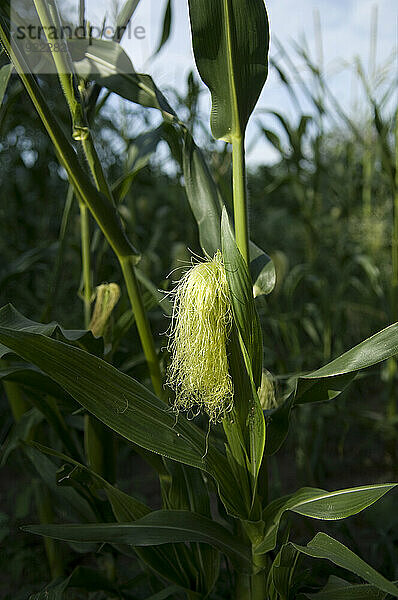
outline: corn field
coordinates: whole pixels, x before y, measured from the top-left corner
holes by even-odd
[[[320,61],[315,60],[305,43],[282,44],[262,0],[188,0],[189,30],[196,71],[189,72],[184,92],[157,84],[148,73],[139,73],[122,44],[142,0],[115,3],[112,37],[105,25],[95,33],[82,0],[77,3],[78,30],[60,0],[3,0],[0,9],[0,224],[0,409],[1,417],[0,592],[4,600],[200,600],[385,600],[398,597],[398,369],[398,121],[394,51],[388,64],[366,68],[359,57],[351,66],[362,96],[359,109],[349,112],[330,84]],[[167,55],[180,0],[168,0],[158,17],[162,34],[155,52]],[[294,117],[257,101],[266,97],[271,72],[294,107]],[[275,161],[249,166],[248,124],[256,140],[271,147]],[[211,98],[210,110],[203,111],[203,93]]]

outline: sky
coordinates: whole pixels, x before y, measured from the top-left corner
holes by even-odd
[[[359,56],[368,72],[370,57],[371,22],[375,25],[375,16],[377,12],[377,27],[376,46],[373,51],[378,71],[390,61],[390,74],[398,74],[398,65],[396,53],[398,29],[398,4],[396,0],[299,0],[267,0],[267,5],[271,31],[270,55],[278,58],[276,39],[287,49],[292,48],[292,43],[302,43],[305,36],[312,59],[322,66],[322,71],[329,86],[348,114],[356,114],[365,107],[361,101],[362,89],[357,77],[353,75],[353,60]],[[136,71],[150,73],[162,91],[172,87],[182,92],[186,89],[186,79],[189,72],[195,69],[190,37],[187,0],[173,0],[173,25],[170,39],[156,58],[151,58],[161,36],[162,17],[168,0],[141,0],[133,18],[133,27],[143,27],[146,34],[130,39],[125,39],[122,44],[131,58]],[[264,111],[276,110],[295,120],[297,114],[287,92],[272,69],[249,125],[247,135],[248,163],[253,165],[266,162],[272,163],[276,156],[271,146],[258,133],[260,124],[275,129],[275,119]],[[115,0],[87,0],[88,17],[94,22],[99,22],[106,11],[111,23]],[[204,118],[208,118],[210,109],[210,95],[207,90],[202,95],[201,108]],[[306,81],[310,81],[310,75],[298,58],[293,58],[298,71]],[[312,111],[310,106],[302,96],[301,101],[304,111]]]

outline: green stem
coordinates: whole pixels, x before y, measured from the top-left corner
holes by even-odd
[[[121,224],[116,210],[105,189],[102,194],[94,187],[81,166],[74,149],[65,135],[63,130],[53,115],[35,79],[29,70],[19,49],[10,45],[7,25],[2,17],[0,21],[0,35],[1,41],[7,53],[14,65],[54,145],[61,163],[67,171],[69,179],[75,190],[77,197],[86,203],[108,242],[117,256],[120,263],[125,263],[125,273],[129,273],[126,283],[127,288],[132,288],[130,281],[135,279],[132,260],[138,253],[127,238]],[[139,334],[144,331],[144,336],[141,340],[146,358],[150,365],[151,379],[157,383],[153,386],[158,392],[162,389],[159,365],[152,365],[155,354],[153,340],[150,344],[148,340],[149,325],[139,327]],[[91,136],[87,136],[85,142],[86,150],[90,147],[90,167],[95,167],[93,174],[99,186],[104,182],[98,171],[100,164],[92,142]],[[141,315],[143,308],[142,299],[134,293],[129,293],[134,314]],[[143,322],[142,317],[138,316],[137,321]],[[136,303],[132,298],[138,299]]]
[[[138,331],[148,365],[153,387],[155,392],[159,397],[163,397],[162,379],[157,355],[147,315],[144,306],[136,275],[130,257],[118,257],[119,259],[131,304],[132,305]]]
[[[235,597],[236,600],[265,600],[266,596],[266,581],[264,571],[260,571],[259,573],[250,575],[244,574],[237,574]]]
[[[59,80],[69,107],[73,122],[73,137],[80,140],[84,139],[88,131],[88,126],[78,88],[76,75],[74,73],[73,62],[68,50],[53,50],[51,45],[51,52],[57,71]],[[52,40],[50,33],[55,29],[59,32],[62,30],[62,24],[55,0],[33,0],[42,26],[48,42],[51,44]]]
[[[92,288],[91,273],[90,250],[90,238],[89,215],[87,207],[83,202],[79,202],[80,214],[81,238],[82,267],[83,275],[83,290],[84,312],[84,316],[85,328],[88,329],[91,318],[91,310]]]
[[[248,216],[246,186],[244,137],[243,136],[233,138],[232,143],[233,190],[234,215],[236,243],[247,265],[249,266],[249,235]]]

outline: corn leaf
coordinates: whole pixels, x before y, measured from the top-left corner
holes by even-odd
[[[193,214],[198,225],[200,242],[202,248],[209,256],[213,256],[217,249],[221,249],[221,215],[224,204],[222,199],[201,151],[195,143],[189,132],[185,131],[184,135],[183,156],[183,168],[187,197]],[[276,280],[275,268],[270,257],[251,241],[249,246],[250,260],[250,272],[253,285],[253,293],[255,297],[264,294],[268,294],[273,290]]]
[[[95,338],[90,330],[65,330],[58,324],[54,322],[46,324],[35,322],[25,317],[20,313],[10,304],[9,304],[0,309],[0,326],[5,325],[15,330],[34,332],[61,340],[67,343],[76,344],[94,354],[102,356],[104,347],[102,338]],[[0,359],[10,353],[10,349],[0,343]]]
[[[25,531],[61,540],[69,541],[125,544],[135,546],[150,546],[181,542],[200,542],[209,544],[225,554],[240,568],[244,570],[250,569],[251,563],[251,555],[250,548],[241,543],[235,536],[217,522],[192,512],[186,511],[161,510],[155,511],[133,523],[114,524],[106,523],[82,525],[78,524],[56,525],[32,525],[24,528]]]
[[[80,40],[76,42],[71,41],[70,48],[74,62],[75,72],[82,78],[93,81],[126,99],[144,106],[158,109],[171,120],[177,117],[164,96],[156,86],[149,75],[136,73],[129,57],[120,45],[116,42],[97,39],[86,41]]]
[[[324,533],[319,533],[305,546],[291,544],[295,549],[303,554],[311,557],[329,560],[338,566],[352,572],[377,588],[395,597],[398,597],[398,587],[379,573],[363,560],[341,543]]]
[[[360,370],[367,368],[394,356],[398,353],[398,323],[395,323],[375,334],[326,365],[311,373],[298,377],[296,389],[276,410],[264,411],[268,421],[266,454],[270,455],[277,451],[286,437],[288,431],[291,409],[296,405],[312,402],[318,402],[334,399],[347,388]]]
[[[340,520],[357,514],[373,504],[398,484],[376,484],[328,492],[320,489],[312,488],[303,488],[291,495],[277,499],[269,504],[264,511],[263,518],[266,525],[264,538],[255,550],[256,554],[262,554],[271,550],[275,547],[280,520],[286,511],[291,511],[312,518],[326,520]]]
[[[151,509],[135,498],[112,485],[99,475],[89,468],[68,456],[57,451],[37,443],[31,443],[33,447],[41,452],[55,457],[73,466],[73,470],[68,475],[68,480],[78,480],[94,492],[99,489],[103,489],[111,505],[116,521],[122,523],[135,521],[151,513]],[[135,550],[140,559],[144,561],[150,568],[162,577],[176,584],[185,589],[190,589],[189,570],[190,564],[186,564],[185,557],[188,548],[179,545],[167,544],[160,547],[136,548]],[[180,568],[184,563],[184,571]]]
[[[168,0],[165,11],[163,21],[163,26],[161,38],[158,46],[154,54],[155,55],[159,53],[162,48],[168,40],[170,36],[171,31],[172,15],[172,5],[171,0]]]
[[[235,514],[245,514],[245,510],[236,485],[224,455],[211,444],[206,454],[206,436],[201,430],[185,419],[181,419],[176,423],[175,417],[165,404],[141,384],[116,369],[104,361],[81,350],[38,334],[0,327],[0,340],[23,358],[33,363],[46,373],[90,412],[119,434],[148,450],[189,465],[208,471],[217,480],[223,500],[228,510]]]
[[[231,142],[233,137],[243,135],[249,118],[255,106],[267,77],[269,37],[268,18],[263,0],[189,0],[189,6],[193,48],[196,62],[201,78],[210,90],[212,97],[211,128],[215,138]]]

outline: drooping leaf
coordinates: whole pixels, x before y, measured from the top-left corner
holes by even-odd
[[[308,517],[325,520],[334,520],[343,519],[357,514],[377,501],[398,484],[376,484],[340,490],[329,492],[314,488],[304,488],[300,489],[292,495],[276,499],[267,506],[263,514],[263,519],[265,523],[265,537],[255,550],[259,555],[271,550],[275,547],[280,521],[284,513],[289,510]]]
[[[277,451],[286,437],[288,431],[291,409],[296,405],[312,402],[319,402],[336,398],[348,387],[360,370],[367,368],[394,356],[398,353],[398,323],[395,323],[373,335],[326,365],[313,372],[298,378],[296,390],[286,401],[277,408],[266,413],[268,420],[268,436],[266,453],[271,454]]]
[[[94,493],[100,489],[104,491],[110,503],[116,521],[120,523],[126,523],[135,521],[151,513],[151,509],[139,500],[117,488],[89,468],[75,460],[55,450],[33,442],[32,446],[41,452],[55,457],[73,466],[73,471],[68,472],[67,477],[82,483],[85,487],[89,487]],[[135,551],[141,560],[145,562],[152,570],[163,578],[177,584],[184,589],[190,589],[189,569],[190,565],[186,564],[186,569],[181,569],[181,565],[185,563],[186,547],[179,544],[166,544],[161,546],[135,548]]]
[[[211,443],[206,454],[206,436],[201,430],[185,419],[179,419],[177,423],[173,414],[163,402],[142,385],[105,362],[81,350],[38,334],[0,327],[0,340],[26,360],[30,361],[46,373],[90,412],[116,432],[146,449],[192,466],[208,471],[217,481],[225,505],[233,514],[245,514],[245,509],[224,455]]]
[[[149,75],[136,73],[130,59],[122,47],[117,42],[97,39],[93,39],[89,41],[85,40],[71,41],[70,47],[73,58],[76,73],[83,78],[95,82],[100,85],[128,100],[141,105],[161,110],[164,116],[173,119],[177,117],[164,96],[156,86]]]
[[[398,587],[380,574],[362,559],[344,545],[338,541],[324,533],[319,533],[305,546],[291,544],[296,550],[308,556],[328,560],[332,562],[336,565],[353,573],[362,578],[362,579],[394,597],[398,597]]]
[[[249,118],[257,102],[268,73],[268,53],[269,39],[268,18],[263,0],[198,0],[189,0],[190,17],[193,49],[197,66],[202,79],[210,90],[212,97],[211,127],[214,137],[230,142],[234,136],[240,137],[244,132]]]
[[[15,330],[26,331],[37,333],[70,343],[78,345],[95,354],[99,355],[103,353],[103,342],[102,338],[95,338],[91,331],[83,330],[64,330],[61,326],[54,322],[47,324],[37,323],[25,317],[21,314],[10,304],[9,304],[0,309],[0,327],[4,325]],[[10,349],[0,343],[0,359],[10,353]]]
[[[364,369],[394,356],[398,353],[398,323],[395,323],[373,335],[331,362],[310,374],[300,377],[296,397],[296,403],[301,404],[307,402],[319,401],[333,398],[341,392],[360,369]]]
[[[150,546],[181,542],[200,542],[209,544],[223,552],[243,571],[251,567],[251,556],[250,549],[242,543],[226,529],[218,523],[201,515],[187,511],[160,510],[153,512],[133,523],[115,524],[104,523],[84,525],[80,524],[64,525],[32,525],[24,528],[25,531],[67,541],[120,543],[135,546]]]
[[[87,500],[80,495],[76,490],[68,487],[59,487],[57,484],[57,467],[49,458],[45,456],[38,450],[32,446],[24,444],[24,452],[34,468],[37,474],[51,491],[57,498],[57,505],[67,510],[72,512],[74,517],[82,519],[85,522],[95,522],[95,517],[93,511]]]

